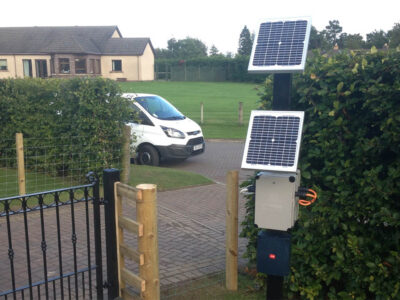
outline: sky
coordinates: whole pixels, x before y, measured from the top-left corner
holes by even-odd
[[[166,48],[168,39],[174,38],[178,40],[188,37],[200,39],[209,49],[214,44],[222,54],[237,52],[239,37],[243,27],[247,26],[252,33],[256,33],[260,23],[270,18],[280,18],[310,16],[313,24],[319,31],[323,30],[330,20],[339,20],[344,32],[350,34],[361,33],[365,39],[366,34],[375,30],[389,31],[395,23],[400,23],[400,0],[333,0],[329,1],[321,0],[305,0],[301,1],[291,0],[204,0],[200,1],[180,0],[70,0],[66,1],[52,0],[1,0],[1,7],[0,27],[41,26],[94,26],[117,25],[123,37],[150,37],[154,48]]]

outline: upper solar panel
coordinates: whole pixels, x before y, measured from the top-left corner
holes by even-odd
[[[242,164],[242,169],[250,169],[274,171],[292,172],[296,172],[300,146],[301,135],[304,117],[304,112],[294,111],[252,111],[250,119]]]
[[[283,20],[272,20],[261,23],[260,28],[253,45],[252,52],[248,68],[248,72],[259,73],[296,72],[304,70],[309,38],[311,29],[311,18],[292,18]]]

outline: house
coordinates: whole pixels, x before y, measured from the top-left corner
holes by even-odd
[[[141,81],[154,80],[154,51],[150,38],[123,38],[117,26],[73,26],[71,27],[0,27],[0,78],[45,77],[55,77],[62,78],[74,76],[98,76],[118,80]]]

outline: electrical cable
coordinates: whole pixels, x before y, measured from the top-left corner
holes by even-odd
[[[315,201],[317,198],[317,194],[314,190],[310,189],[301,188],[298,189],[302,191],[298,193],[300,193],[302,197],[309,197],[312,199],[310,200],[300,199],[299,198],[298,203],[303,206],[308,206],[315,202]],[[305,194],[303,193],[306,192]]]

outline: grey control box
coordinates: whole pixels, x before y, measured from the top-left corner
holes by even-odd
[[[286,231],[293,226],[298,217],[298,200],[295,194],[300,184],[300,170],[294,173],[274,172],[267,171],[258,173],[255,188],[255,223],[260,228]]]

